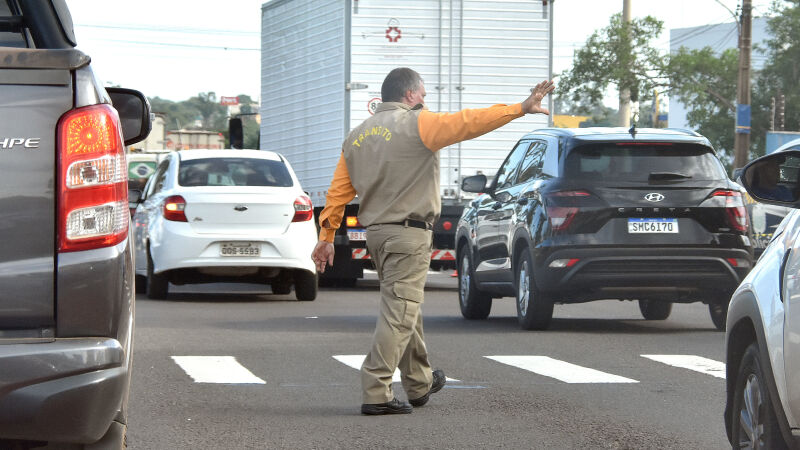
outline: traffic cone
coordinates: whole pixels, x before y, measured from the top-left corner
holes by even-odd
[[[453,273],[452,275],[451,273],[451,277],[458,277],[458,273],[457,268]]]

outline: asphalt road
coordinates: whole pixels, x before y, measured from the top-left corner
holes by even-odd
[[[466,321],[459,315],[455,279],[438,272],[429,276],[424,309],[426,339],[432,363],[453,379],[423,407],[409,415],[362,417],[359,372],[341,361],[357,359],[368,351],[374,326],[378,295],[374,274],[351,289],[324,288],[315,302],[296,302],[293,296],[272,296],[266,287],[238,285],[205,285],[173,288],[167,301],[153,301],[140,294],[137,299],[134,371],[131,392],[128,444],[131,449],[408,448],[661,449],[728,449],[722,418],[725,389],[718,367],[723,359],[723,333],[715,331],[704,304],[676,305],[668,321],[643,321],[635,303],[612,301],[556,306],[551,330],[528,333],[517,328],[513,298],[495,300],[492,313],[486,321]],[[394,391],[403,399],[402,387],[396,382]]]

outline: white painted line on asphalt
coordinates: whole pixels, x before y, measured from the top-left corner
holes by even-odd
[[[641,355],[642,357],[665,364],[672,366],[686,369],[706,374],[720,378],[726,378],[725,369],[725,363],[694,355]]]
[[[256,376],[246,368],[236,361],[235,357],[229,356],[172,356],[171,358],[197,383],[240,384],[267,384],[264,380]]]
[[[367,355],[333,355],[333,358],[342,363],[348,366],[357,370],[360,370],[363,363]],[[401,377],[400,373],[398,369],[396,369],[393,375],[392,382],[401,382]],[[446,377],[447,382],[459,382],[460,380]]]
[[[562,381],[568,383],[638,383],[638,381],[561,361],[545,356],[517,355],[509,356],[484,356],[487,358],[495,361]]]

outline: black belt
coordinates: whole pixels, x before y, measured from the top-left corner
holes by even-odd
[[[401,225],[409,227],[413,227],[422,229],[427,230],[432,230],[433,226],[424,221],[415,220],[411,219],[407,219],[400,222],[383,223],[383,224],[396,225]]]

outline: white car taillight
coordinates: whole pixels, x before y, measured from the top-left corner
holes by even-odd
[[[189,222],[185,214],[186,205],[186,201],[181,195],[174,195],[165,199],[163,203],[162,212],[163,217],[167,220],[181,222]]]
[[[72,110],[60,118],[58,126],[58,154],[59,158],[58,189],[58,252],[79,251],[116,245],[127,237],[129,220],[124,148],[119,118],[116,111],[110,105],[100,104]]]
[[[294,206],[295,212],[292,222],[301,222],[311,220],[313,217],[313,207],[310,198],[304,195],[300,195],[294,202]]]

